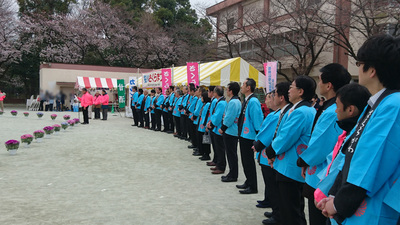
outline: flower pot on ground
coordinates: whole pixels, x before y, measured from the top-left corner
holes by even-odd
[[[75,121],[73,120],[69,120],[67,121],[69,125],[71,128],[75,125]]]
[[[38,131],[34,131],[34,134],[33,132],[35,138],[38,143],[39,143],[41,142],[43,137],[44,137],[45,132],[42,130],[36,130]]]
[[[44,114],[42,112],[38,112],[37,115],[39,119],[43,117]]]
[[[75,118],[72,120],[76,123],[74,124],[79,124],[80,122],[81,121],[77,118]]]
[[[65,115],[63,116],[64,120],[68,121],[70,119],[70,115]]]
[[[46,134],[46,138],[50,138],[50,136],[54,131],[54,127],[50,126],[47,126],[43,128],[43,129]]]
[[[55,120],[57,118],[57,114],[51,114],[51,116],[50,116],[52,120]]]
[[[69,126],[67,122],[62,122],[61,125],[62,129],[65,131],[68,127]]]
[[[28,117],[29,116],[29,112],[25,112],[23,113],[25,117]]]
[[[61,128],[62,127],[58,124],[54,124],[53,126],[54,130],[54,134],[58,134],[60,132]]]
[[[0,116],[3,115],[4,112],[2,111],[0,111]]]
[[[11,140],[6,141],[5,144],[6,148],[10,155],[15,155],[18,148],[19,148],[19,144],[20,142],[16,140],[11,139]]]
[[[24,145],[24,147],[29,147],[29,146],[33,140],[33,136],[29,134],[24,134],[26,135],[22,135],[21,138],[21,143],[25,144]]]
[[[12,110],[11,113],[13,116],[17,116],[18,112],[16,110]]]

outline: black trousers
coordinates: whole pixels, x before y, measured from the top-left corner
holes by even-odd
[[[155,115],[156,113],[155,118],[156,125],[155,129],[157,130],[161,130],[161,122],[162,110],[156,109],[155,110]]]
[[[189,120],[189,116],[186,116],[186,129],[188,134],[188,138],[191,140],[192,139],[193,131],[191,130],[192,128],[192,124],[193,124],[191,120],[190,118]]]
[[[151,113],[147,111],[146,113],[145,111],[143,115],[145,124],[144,125],[145,127],[149,127],[150,125],[150,123],[149,118],[150,120],[149,115]]]
[[[309,224],[312,225],[321,225],[319,224],[325,225],[327,221],[327,219],[318,208],[317,209],[314,203],[314,198],[313,196],[309,196],[308,201],[309,220]]]
[[[101,109],[103,117],[103,120],[107,120],[108,110],[108,105],[107,108],[103,108]]]
[[[211,143],[214,154],[213,157],[212,162],[216,164],[218,159],[217,155],[218,153],[217,149],[214,135],[213,134],[212,136],[212,131],[208,131],[211,133],[210,138],[211,136]]]
[[[280,215],[279,206],[280,202],[279,191],[277,182],[276,177],[276,171],[272,168],[268,166],[262,165],[261,165],[263,177],[265,185],[265,191],[267,194],[267,199],[269,202],[271,206],[272,210],[272,214],[274,218],[278,221],[280,221]]]
[[[155,129],[156,127],[156,117],[155,113],[150,113],[151,115],[151,129]]]
[[[216,158],[216,167],[220,170],[225,171],[226,167],[226,166],[225,147],[223,137],[213,132],[211,132],[211,136],[214,136],[215,144],[216,148],[215,148],[217,160]]]
[[[94,108],[94,113],[95,117],[93,118],[97,119],[100,119],[100,108]]]
[[[189,136],[191,140],[192,145],[196,147],[197,147],[196,128],[196,126],[191,119],[188,120],[189,126],[188,125],[189,129]]]
[[[181,136],[180,121],[180,117],[174,116],[175,122],[175,124],[177,124],[176,128],[176,132],[178,136]]]
[[[196,138],[197,138],[199,153],[206,156],[210,156],[209,155],[211,152],[211,148],[210,144],[203,144],[202,141],[203,138],[202,138],[204,134],[204,132],[197,131],[196,134],[197,132]]]
[[[143,111],[140,109],[136,109],[136,112],[138,116],[138,125],[139,127],[143,127],[144,125]]]
[[[88,111],[88,107],[87,106],[85,110],[85,107],[82,107],[82,110],[84,123],[88,123],[87,124],[89,123]]]
[[[162,111],[162,115],[163,119],[164,129],[163,131],[168,131],[169,129],[169,125],[168,112]]]
[[[168,130],[172,131],[173,132],[175,131],[174,120],[173,112],[171,111],[169,111],[168,114],[168,120],[169,124],[168,122],[169,125]]]
[[[238,157],[237,153],[238,137],[229,135],[225,133],[221,136],[223,136],[223,141],[224,141],[226,157],[227,159],[230,171],[229,172],[227,175],[229,177],[237,179],[238,177]]]
[[[138,115],[134,106],[131,106],[133,116],[134,124],[135,125],[137,126],[138,124]]]
[[[283,181],[278,178],[277,185],[278,183],[279,197],[280,197],[279,206],[280,214],[282,215],[280,218],[280,223],[283,225],[294,225],[292,224],[301,225],[307,225],[304,212],[304,198],[302,195],[303,183],[298,182],[289,178]],[[277,177],[284,176],[277,172]]]
[[[240,145],[240,149],[242,164],[244,172],[246,179],[245,184],[251,188],[253,190],[257,191],[258,189],[257,183],[257,179],[255,163],[254,153],[251,147],[253,146],[253,142],[254,140],[247,139],[240,137],[239,140]]]
[[[183,114],[182,113],[180,118],[181,134],[182,132],[181,136],[186,139],[187,137],[187,124],[186,126],[187,120],[187,116]]]

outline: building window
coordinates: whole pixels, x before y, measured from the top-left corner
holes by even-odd
[[[234,29],[234,18],[231,18],[227,19],[227,30],[228,32]]]

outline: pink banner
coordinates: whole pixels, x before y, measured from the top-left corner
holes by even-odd
[[[264,70],[266,77],[266,92],[268,93],[275,89],[275,87],[277,80],[277,61],[273,61],[275,62],[270,62],[264,63]]]
[[[171,78],[172,70],[173,69],[162,69],[162,92],[165,96],[166,92],[167,88],[168,89],[172,82]]]
[[[187,63],[187,76],[188,84],[191,83],[195,84],[197,87],[199,84],[199,66],[197,62],[189,62],[191,63]]]

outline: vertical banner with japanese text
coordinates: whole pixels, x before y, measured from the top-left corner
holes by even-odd
[[[188,62],[187,65],[187,76],[188,84],[191,83],[195,84],[195,86],[198,86],[199,84],[199,64],[196,62]]]
[[[118,79],[117,82],[118,96],[119,108],[125,108],[125,87],[124,80],[122,79]]]
[[[138,78],[136,77],[129,77],[129,104],[131,104],[131,102],[133,94],[133,88],[134,86],[138,86]]]
[[[275,87],[277,80],[277,61],[273,61],[275,62],[270,62],[264,63],[264,69],[266,77],[266,92],[268,93],[275,89]]]
[[[166,90],[168,89],[172,82],[171,78],[172,70],[171,68],[167,69],[162,69],[162,92],[164,96],[166,94]]]

